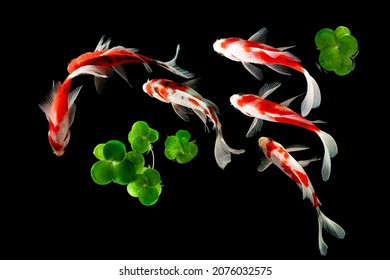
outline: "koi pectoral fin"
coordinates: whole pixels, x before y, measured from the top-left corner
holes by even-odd
[[[308,166],[311,162],[321,160],[321,157],[317,157],[310,159],[306,160],[302,160],[298,161],[299,164],[303,167],[304,167]]]
[[[175,112],[179,117],[185,121],[190,121],[190,117],[189,119],[188,114],[192,114],[194,112],[189,109],[189,108],[172,103],[172,106]]]
[[[123,66],[124,65],[117,65],[119,66],[114,66],[113,69],[116,73],[122,77],[129,85],[131,88],[132,86],[129,82],[127,76],[127,75]]]
[[[257,172],[262,172],[268,168],[272,163],[268,158],[264,157],[261,160],[261,162],[257,169],[259,171]]]
[[[260,81],[263,80],[264,76],[263,75],[263,71],[259,68],[250,63],[246,62],[242,62],[243,65],[254,77]]]
[[[254,136],[255,134],[261,130],[263,124],[263,120],[256,118],[254,118],[246,135],[247,138]]]

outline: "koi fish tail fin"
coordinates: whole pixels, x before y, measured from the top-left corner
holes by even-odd
[[[183,67],[178,66],[176,62],[180,48],[180,45],[177,45],[176,53],[173,59],[169,60],[171,61],[164,62],[157,60],[155,61],[157,65],[179,76],[189,79],[194,77],[196,75],[195,74],[189,71],[182,68]]]
[[[321,93],[318,85],[315,79],[311,76],[307,70],[303,70],[305,71],[303,73],[306,79],[307,83],[307,90],[306,95],[301,105],[301,115],[305,117],[306,116],[308,115],[311,110],[311,109],[319,107],[319,106],[321,102]]]
[[[221,129],[218,129],[217,132],[215,145],[214,152],[217,163],[218,164],[220,168],[224,169],[225,168],[227,164],[231,162],[231,154],[241,154],[245,152],[245,150],[243,149],[234,149],[228,146],[223,137]]]
[[[333,221],[323,214],[321,210],[317,207],[318,216],[319,234],[319,238],[318,240],[319,244],[319,248],[321,255],[325,256],[327,254],[327,250],[328,246],[326,244],[323,239],[322,233],[322,229],[324,229],[328,232],[334,236],[339,239],[344,239],[345,235],[345,230],[339,225]]]
[[[335,141],[333,137],[329,134],[321,130],[321,131],[317,132],[320,138],[323,143],[324,148],[324,152],[322,168],[321,172],[323,181],[327,181],[329,179],[331,171],[331,158],[332,158],[337,155],[338,151],[337,143]]]

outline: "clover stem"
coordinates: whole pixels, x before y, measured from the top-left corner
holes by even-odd
[[[154,153],[152,148],[151,147],[150,151],[152,154],[152,168],[154,168]]]

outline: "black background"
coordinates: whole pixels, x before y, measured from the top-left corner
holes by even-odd
[[[213,13],[205,7],[156,7],[152,5],[121,7],[118,3],[84,11],[75,6],[49,8],[49,12],[33,12],[22,20],[20,30],[12,21],[13,30],[8,37],[4,58],[11,66],[4,84],[11,85],[7,91],[13,100],[3,106],[8,112],[4,119],[3,149],[5,153],[0,210],[2,215],[0,259],[378,259],[387,258],[382,218],[388,198],[381,195],[386,187],[377,177],[381,171],[369,158],[373,147],[380,140],[372,139],[366,119],[376,111],[370,102],[375,92],[368,91],[370,71],[370,28],[361,19],[361,14],[346,8],[344,13],[327,9],[293,12],[286,7],[280,12],[281,7],[250,7]],[[257,93],[264,82],[280,81],[283,85],[268,98],[279,103],[306,90],[306,82],[302,74],[292,71],[292,76],[283,76],[262,65],[265,79],[260,83],[240,64],[218,55],[211,47],[215,40],[226,37],[248,38],[262,27],[268,27],[268,44],[277,47],[296,45],[290,51],[301,59],[303,65],[317,81],[322,93],[322,104],[308,115],[308,119],[326,121],[318,126],[333,136],[338,144],[339,153],[332,161],[332,171],[329,181],[325,182],[320,178],[321,162],[315,162],[305,168],[322,203],[322,211],[346,230],[346,238],[340,241],[324,231],[324,239],[329,247],[327,256],[321,257],[318,248],[318,229],[316,213],[308,200],[303,200],[296,184],[273,165],[262,173],[256,171],[262,155],[257,144],[258,136],[271,136],[283,145],[302,144],[310,146],[310,150],[293,154],[299,160],[323,154],[322,142],[315,134],[300,128],[281,124],[265,122],[262,131],[252,138],[244,137],[252,120],[230,106],[229,97],[236,93]],[[177,64],[203,78],[196,91],[218,105],[225,140],[231,147],[247,151],[241,155],[233,155],[231,163],[222,171],[217,165],[213,154],[215,134],[209,122],[210,132],[206,132],[203,124],[195,114],[188,123],[179,118],[170,106],[146,95],[142,90],[142,85],[147,79],[162,77],[181,82],[186,80],[153,65],[153,73],[147,73],[142,65],[125,65],[132,89],[117,74],[109,79],[105,93],[98,96],[91,76],[77,77],[71,86],[84,85],[77,100],[77,110],[69,145],[63,157],[53,155],[47,139],[48,121],[38,105],[50,91],[53,81],[63,81],[67,74],[66,68],[70,60],[85,52],[94,50],[102,35],[112,39],[110,46],[120,45],[139,49],[139,53],[165,62],[174,56],[177,44],[182,45]],[[125,187],[114,184],[99,187],[90,177],[90,168],[96,160],[92,153],[95,146],[112,139],[122,140],[130,148],[127,137],[133,123],[143,119],[160,133],[159,141],[154,144],[155,167],[161,174],[164,187],[159,200],[155,205],[147,207],[128,194]],[[341,25],[348,27],[360,44],[354,71],[343,77],[321,71],[317,65],[319,53],[314,44],[315,33],[326,27],[334,29]],[[168,160],[163,154],[165,138],[180,129],[188,129],[200,149],[194,161],[183,165]],[[299,110],[300,101],[291,105],[292,109]],[[151,164],[151,156],[147,155],[146,160]]]

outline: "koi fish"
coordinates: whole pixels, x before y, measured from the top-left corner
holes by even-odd
[[[326,256],[328,247],[323,239],[322,230],[324,229],[337,238],[342,240],[345,236],[345,232],[342,227],[327,217],[320,209],[320,205],[322,206],[318,198],[311,182],[303,167],[305,167],[311,162],[318,159],[316,158],[303,161],[298,161],[291,156],[290,152],[303,150],[308,148],[303,146],[292,146],[285,148],[279,143],[268,137],[260,137],[258,143],[264,155],[258,168],[258,172],[262,172],[273,163],[275,165],[296,183],[303,193],[303,199],[308,198],[317,212],[319,231],[318,240],[319,248],[321,255]]]
[[[181,84],[165,79],[152,79],[143,84],[143,89],[148,95],[166,103],[171,103],[174,110],[179,117],[186,121],[189,121],[188,114],[194,112],[200,118],[207,128],[207,118],[213,123],[213,127],[216,132],[216,138],[214,152],[217,164],[223,170],[231,160],[231,154],[240,154],[246,151],[242,149],[234,149],[228,146],[224,139],[222,132],[222,126],[218,117],[219,110],[216,104],[209,100],[201,96],[198,92],[193,89],[199,79],[193,79]]]
[[[255,118],[251,124],[246,136],[249,137],[253,136],[256,132],[260,131],[264,120],[267,121],[288,124],[301,127],[317,134],[323,143],[324,151],[322,170],[321,174],[324,181],[329,180],[331,169],[331,158],[337,155],[338,151],[337,145],[333,137],[329,134],[318,128],[315,124],[323,121],[311,121],[287,107],[297,96],[289,99],[279,104],[265,99],[270,94],[282,84],[278,83],[272,83],[270,84],[265,84],[260,90],[258,95],[252,94],[233,94],[230,98],[231,105],[232,105],[246,115]]]
[[[316,81],[302,65],[300,59],[286,50],[294,46],[276,48],[265,44],[265,40],[267,35],[267,28],[262,28],[247,40],[235,37],[225,38],[216,40],[213,45],[213,49],[219,54],[233,61],[239,62],[255,77],[259,80],[263,80],[263,74],[261,69],[253,65],[254,64],[264,65],[281,74],[287,75],[291,75],[289,68],[303,73],[307,82],[307,88],[306,95],[301,104],[301,116],[307,116],[311,109],[319,107],[321,100],[321,95],[319,87]]]
[[[68,73],[72,73],[78,68],[86,65],[107,67],[105,74],[108,78],[112,76],[114,71],[118,74],[131,86],[129,82],[123,66],[124,64],[133,63],[142,63],[149,73],[153,71],[150,65],[157,65],[179,76],[186,78],[192,78],[194,74],[178,66],[176,62],[181,45],[177,45],[175,56],[170,61],[164,62],[157,60],[151,58],[138,53],[138,48],[126,48],[122,46],[118,46],[110,48],[109,47],[111,40],[109,39],[105,41],[103,35],[98,43],[98,44],[93,52],[87,52],[71,60],[67,68]],[[100,93],[105,80],[98,76],[95,79],[95,86],[98,92]]]
[[[69,75],[67,77],[62,84],[60,81],[54,82],[51,91],[42,102],[38,105],[43,112],[44,112],[49,123],[49,128],[48,135],[49,143],[55,155],[59,156],[63,155],[70,139],[70,128],[74,120],[76,109],[75,101],[82,87],[81,85],[70,92],[72,80],[75,76],[88,74],[93,75],[96,77],[107,78],[104,73],[105,68],[97,67],[84,66],[79,68]]]

